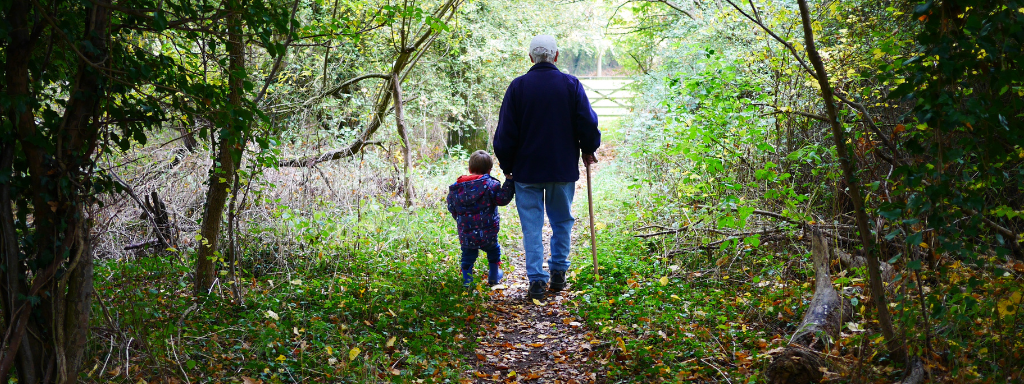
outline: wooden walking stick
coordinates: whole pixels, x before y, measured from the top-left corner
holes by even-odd
[[[594,213],[593,204],[591,171],[589,162],[586,162],[586,166],[588,197],[588,202],[590,217],[590,222],[591,244],[595,276],[598,280],[600,278],[597,258],[596,253],[596,237]]]

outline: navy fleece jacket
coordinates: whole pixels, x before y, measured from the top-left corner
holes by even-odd
[[[582,86],[576,77],[560,72],[554,64],[541,62],[536,64],[525,74],[512,81],[505,94],[499,114],[499,119],[493,143],[494,151],[499,161],[502,171],[513,175],[517,183],[572,182],[579,180],[579,160],[581,154],[593,154],[600,145],[600,133],[596,114],[593,110]]]

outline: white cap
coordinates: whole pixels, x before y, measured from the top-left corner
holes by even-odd
[[[548,35],[536,35],[532,40],[530,44],[529,51],[531,53],[535,51],[535,49],[539,47],[544,48],[553,55],[553,53],[558,51],[557,44],[554,36]]]

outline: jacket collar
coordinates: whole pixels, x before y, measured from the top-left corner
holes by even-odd
[[[534,64],[529,71],[531,72],[537,70],[558,70],[557,66],[555,64],[546,62],[540,62],[535,64]]]

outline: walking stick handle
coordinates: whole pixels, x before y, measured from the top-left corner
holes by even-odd
[[[592,181],[590,164],[586,163],[587,184],[588,200],[590,222],[591,244],[592,255],[594,267],[594,272],[597,279],[600,279],[599,269],[596,252],[596,238],[595,223],[592,192]]]

